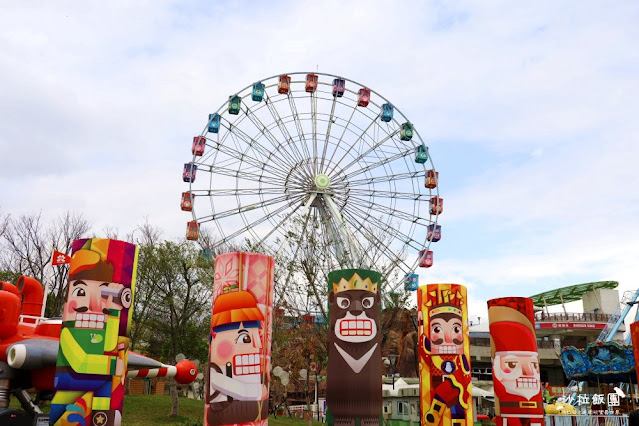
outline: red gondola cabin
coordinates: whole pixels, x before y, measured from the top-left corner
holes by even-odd
[[[370,101],[370,89],[366,88],[360,88],[358,94],[358,103],[357,105],[361,107],[367,107]]]
[[[428,268],[432,266],[433,266],[433,251],[432,251],[424,249],[419,252],[419,266]]]
[[[433,170],[428,170],[427,172],[426,170],[425,185],[423,185],[427,188],[432,189],[436,188],[438,184],[438,172],[437,172]]]
[[[199,224],[195,221],[190,221],[187,223],[187,227],[186,236],[187,240],[191,240],[194,241],[198,240],[199,236]]]
[[[181,202],[181,210],[184,211],[192,211],[193,202],[193,198],[194,198],[191,192],[187,191],[182,193]]]
[[[429,206],[429,212],[431,215],[435,215],[442,214],[443,210],[443,198],[434,197],[430,199]]]
[[[290,89],[291,77],[287,75],[283,75],[279,77],[278,89],[278,93],[282,94],[286,94],[288,93]]]
[[[307,74],[306,79],[305,87],[305,91],[309,93],[313,93],[316,91],[318,84],[318,76],[315,74]]]
[[[202,156],[205,150],[206,138],[202,136],[197,136],[193,138],[192,150],[192,154],[196,155],[197,156]]]

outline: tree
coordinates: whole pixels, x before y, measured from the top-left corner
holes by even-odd
[[[210,321],[210,304],[212,292],[212,263],[199,261],[199,252],[194,245],[188,242],[176,242],[165,241],[160,243],[141,247],[138,268],[138,287],[142,293],[146,295],[144,300],[137,302],[147,304],[145,316],[148,326],[145,330],[145,335],[140,334],[135,337],[138,345],[144,340],[157,342],[155,350],[160,350],[159,355],[169,362],[174,362],[176,355],[182,352],[187,358],[203,360],[207,358],[208,339],[201,337],[208,335],[208,325]],[[171,414],[172,418],[180,413],[175,380],[171,379],[170,385],[173,404]]]

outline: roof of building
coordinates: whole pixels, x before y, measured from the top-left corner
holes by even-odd
[[[581,300],[584,294],[597,289],[613,289],[617,287],[619,283],[616,281],[600,281],[598,282],[584,283],[555,289],[535,295],[531,296],[530,297],[535,305],[543,306],[544,304],[549,306]]]

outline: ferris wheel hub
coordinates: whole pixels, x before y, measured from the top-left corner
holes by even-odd
[[[315,184],[317,188],[322,190],[328,188],[330,185],[330,178],[325,174],[317,174],[315,178]]]

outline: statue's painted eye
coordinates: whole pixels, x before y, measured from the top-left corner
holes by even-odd
[[[511,362],[506,362],[507,366],[512,369],[516,368],[517,364],[517,362],[509,361]]]
[[[252,342],[251,336],[246,332],[242,332],[238,337],[237,336],[236,343],[242,343],[247,344]]]
[[[82,288],[77,288],[73,290],[72,295],[74,297],[84,297],[86,294],[85,290]]]
[[[344,297],[337,297],[337,306],[343,309],[345,309],[349,307],[350,305],[350,301],[348,298]]]
[[[362,299],[362,304],[363,308],[367,309],[373,306],[374,302],[374,298],[372,297],[366,297]]]

